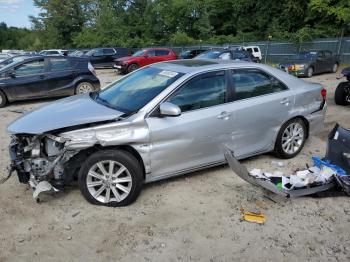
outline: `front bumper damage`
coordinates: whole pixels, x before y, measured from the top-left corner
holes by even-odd
[[[36,199],[41,192],[51,191],[54,192],[58,192],[57,186],[58,187],[63,184],[64,164],[73,156],[78,152],[68,151],[65,148],[66,139],[48,134],[44,134],[42,135],[13,135],[9,148],[9,152],[11,161],[10,170],[16,172],[20,183],[29,184],[34,191],[33,195]]]

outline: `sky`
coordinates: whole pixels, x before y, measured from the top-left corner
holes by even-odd
[[[33,1],[31,0],[0,0],[0,22],[4,22],[9,26],[30,28],[31,26],[28,15],[36,15],[39,13],[39,9],[35,7],[34,8]]]

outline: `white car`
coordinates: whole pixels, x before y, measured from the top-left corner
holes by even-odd
[[[244,46],[243,49],[251,53],[254,57],[259,59],[259,63],[262,59],[262,54],[260,48],[257,46]]]
[[[40,55],[44,55],[57,56],[65,56],[63,55],[67,54],[67,50],[57,49],[51,49],[49,50],[43,50],[39,52]]]

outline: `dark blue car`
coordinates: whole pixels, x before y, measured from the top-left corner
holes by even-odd
[[[40,56],[38,57],[30,57],[22,61],[12,63],[0,69],[0,107],[4,107],[9,102],[20,100],[35,99],[39,98],[67,96],[77,94],[92,92],[100,89],[100,82],[96,76],[95,71],[88,59],[73,57],[47,56]]]

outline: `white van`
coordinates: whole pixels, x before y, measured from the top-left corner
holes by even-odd
[[[257,46],[244,46],[243,49],[251,53],[254,57],[259,59],[258,63],[259,62],[262,60],[262,54],[260,48]]]

